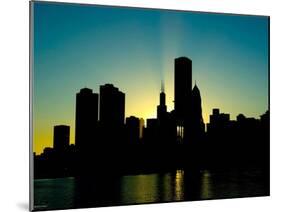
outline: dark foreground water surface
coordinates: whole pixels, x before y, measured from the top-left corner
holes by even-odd
[[[212,199],[259,196],[269,195],[269,182],[268,175],[262,171],[257,169],[246,170],[226,171],[211,171],[205,170],[197,171],[179,170],[172,172],[165,173],[145,174],[122,176],[113,176],[109,174],[100,174],[100,177],[78,178],[39,179],[34,181],[34,194],[35,210],[55,209],[104,206],[161,202],[201,200]]]

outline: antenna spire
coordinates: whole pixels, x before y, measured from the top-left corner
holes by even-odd
[[[164,85],[164,81],[162,79],[161,81],[161,92],[163,92],[164,94],[165,90]]]

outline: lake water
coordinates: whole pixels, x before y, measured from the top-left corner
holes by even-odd
[[[225,172],[203,170],[199,171],[177,170],[173,172],[149,174],[143,174],[114,177],[107,173],[99,177],[83,178],[77,178],[39,179],[34,181],[34,195],[35,209],[39,210],[88,207],[93,207],[132,204],[179,201],[203,200],[212,199],[244,197],[269,195],[269,180],[262,171],[253,169],[254,170],[224,171]]]

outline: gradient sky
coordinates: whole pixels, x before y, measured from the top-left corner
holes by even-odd
[[[195,80],[201,92],[204,122],[209,122],[209,116],[213,108],[219,108],[223,112],[231,114],[231,119],[235,119],[239,113],[258,118],[268,109],[268,18],[264,17],[172,11],[110,7],[70,4],[34,2],[34,67],[33,80],[34,86],[33,107],[34,151],[38,153],[42,152],[43,148],[48,146],[52,147],[54,125],[62,124],[71,125],[71,143],[74,143],[75,115],[75,95],[81,88],[86,87],[92,88],[94,92],[99,92],[99,84],[112,83],[122,91],[126,93],[126,103],[125,112],[126,116],[134,115],[145,119],[156,116],[156,107],[159,102],[159,93],[162,79],[165,83],[166,103],[169,111],[173,109],[174,87],[174,58],[181,56],[188,56],[193,62],[193,85]]]

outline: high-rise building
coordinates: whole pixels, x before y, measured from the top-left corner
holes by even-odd
[[[146,120],[146,128],[144,128],[144,142],[149,145],[153,145],[157,143],[159,143],[158,137],[159,125],[158,120],[154,118],[150,118]]]
[[[136,117],[132,116],[126,118],[126,130],[127,140],[129,144],[135,144],[139,142],[140,136],[140,119]]]
[[[93,141],[97,132],[98,112],[98,95],[97,93],[93,93],[92,89],[86,88],[82,88],[80,92],[76,94],[76,108],[75,131],[75,143],[78,150],[89,150],[91,147],[94,141]]]
[[[184,120],[189,118],[190,114],[191,99],[192,85],[192,62],[189,58],[185,57],[180,57],[175,59],[174,70],[174,106],[176,118],[179,121],[184,121]]]
[[[174,112],[176,124],[177,138],[178,142],[183,143],[181,142],[187,143],[190,137],[191,131],[191,108],[192,102],[191,104],[192,96],[192,62],[189,58],[185,57],[180,57],[175,59],[174,74]]]
[[[54,126],[53,142],[53,146],[55,151],[63,152],[63,151],[67,150],[67,149],[69,145],[70,130],[70,126],[62,125],[56,125],[58,126]]]
[[[125,127],[124,123],[125,117],[125,94],[111,84],[107,84],[100,86],[100,126],[99,131],[100,129],[101,145],[109,145],[113,146],[114,145],[118,146],[124,144],[125,138]]]
[[[202,113],[201,98],[200,91],[196,84],[195,85],[192,91],[192,96],[191,115],[191,130],[190,132],[191,136],[191,140],[195,142],[201,140],[202,140],[205,130],[205,125],[203,120]]]
[[[125,94],[111,84],[107,84],[100,86],[100,121],[102,125],[107,125],[120,126],[124,125],[125,113]]]
[[[160,122],[166,119],[167,113],[166,99],[165,90],[164,92],[164,87],[163,82],[161,86],[160,99],[160,103],[157,107],[157,118]]]

